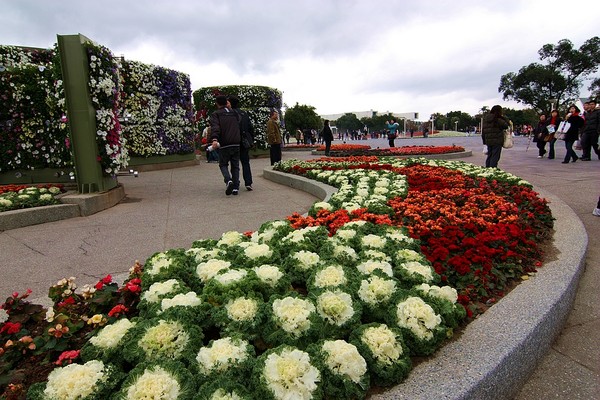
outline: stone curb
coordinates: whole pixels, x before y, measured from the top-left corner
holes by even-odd
[[[535,276],[519,285],[504,298],[467,326],[461,336],[445,345],[431,358],[415,367],[403,383],[370,398],[375,399],[512,399],[526,381],[540,360],[545,356],[564,325],[573,304],[579,280],[583,272],[588,239],[586,230],[574,211],[557,197],[546,191],[536,189],[541,196],[549,200],[552,213],[555,218],[554,237],[562,239],[553,243],[559,254],[558,259],[544,264]],[[309,193],[323,199],[318,193],[324,193],[329,197],[336,189],[316,181],[305,182],[306,178],[290,174],[264,169],[263,176],[267,179],[302,190],[309,189]]]
[[[80,194],[73,192],[69,192],[59,197],[62,204],[7,211],[0,213],[0,231],[10,230],[32,225],[41,224],[71,218],[83,216],[88,216],[109,208],[120,202],[125,196],[124,186],[120,185],[106,192],[87,194]]]

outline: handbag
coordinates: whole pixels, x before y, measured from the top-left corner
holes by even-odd
[[[554,133],[552,133],[550,134],[545,136],[544,139],[545,142],[549,142],[553,140],[554,140],[555,136]]]
[[[513,142],[512,133],[509,131],[511,130],[504,130],[504,137],[503,148],[509,149],[507,148],[512,148],[514,144]]]
[[[558,133],[567,133],[567,132],[570,128],[571,124],[570,123],[566,121],[562,121],[559,125],[559,126],[557,130]],[[562,140],[564,140],[563,138]]]

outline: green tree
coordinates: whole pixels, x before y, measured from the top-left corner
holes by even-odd
[[[297,129],[303,130],[304,129],[315,129],[319,130],[322,128],[323,124],[321,117],[316,112],[314,107],[306,105],[299,105],[297,102],[296,105],[286,110],[284,117],[284,121],[286,129],[293,136]]]
[[[446,119],[447,121],[446,126],[448,130],[463,130],[467,128],[472,126],[477,125],[477,121],[474,117],[467,113],[460,111],[452,111],[446,114]]]
[[[579,49],[575,49],[571,41],[567,39],[560,40],[557,45],[551,44],[544,45],[538,52],[540,60],[545,63],[533,63],[521,68],[518,73],[511,72],[501,77],[498,91],[503,94],[504,101],[511,99],[530,106],[538,112],[547,112],[552,108],[553,99],[559,107],[571,102],[579,97],[580,89],[584,81],[589,79],[598,70],[600,63],[600,38],[595,36],[583,43]]]
[[[336,120],[336,128],[343,130],[359,130],[364,127],[364,123],[360,121],[354,113],[347,113],[342,116]]]

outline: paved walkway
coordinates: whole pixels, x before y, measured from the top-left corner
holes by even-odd
[[[155,252],[179,247],[188,248],[195,239],[217,238],[224,232],[230,230],[244,231],[257,229],[263,221],[283,218],[293,212],[305,213],[316,198],[308,194],[276,184],[262,177],[262,170],[268,167],[268,159],[252,160],[255,191],[249,192],[242,189],[239,196],[224,196],[224,185],[216,164],[201,163],[197,166],[139,173],[139,177],[125,176],[118,179],[125,186],[126,198],[116,206],[88,217],[75,218],[0,232],[0,298],[5,298],[13,292],[32,288],[34,298],[44,296],[49,286],[64,277],[75,276],[79,285],[93,282],[109,273],[116,274],[126,272],[136,259],[143,261]],[[527,180],[540,189],[554,194],[571,207],[584,224],[589,237],[589,247],[586,262],[586,270],[582,277],[572,311],[562,333],[545,358],[517,396],[517,400],[549,398],[590,399],[600,398],[600,300],[596,286],[600,276],[600,249],[597,244],[600,233],[600,218],[590,215],[600,193],[597,183],[598,160],[565,164],[560,163],[565,151],[562,142],[557,142],[557,160],[537,159],[537,150],[534,143],[526,152],[527,138],[515,138],[515,148],[503,151],[500,167]],[[473,150],[473,155],[464,160],[481,166],[484,162],[480,137],[465,138],[397,139],[397,145],[417,144],[438,145],[457,144]],[[284,158],[314,158],[305,152],[284,152]],[[372,147],[387,147],[387,140],[367,140]]]

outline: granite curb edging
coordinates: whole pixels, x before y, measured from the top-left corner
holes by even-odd
[[[556,260],[545,263],[534,276],[520,284],[500,301],[475,320],[466,326],[460,337],[439,349],[433,357],[415,367],[404,382],[382,393],[371,396],[372,399],[511,399],[527,380],[539,361],[546,355],[565,323],[574,301],[579,280],[583,272],[588,239],[584,225],[571,208],[559,198],[546,191],[536,189],[540,195],[548,200],[555,220],[553,237],[562,239],[553,243],[559,254]],[[265,169],[262,176],[278,183],[302,190],[308,189],[310,193],[324,200],[337,190],[331,186],[296,175]]]
[[[46,223],[65,219],[91,215],[114,206],[122,200],[125,196],[125,191],[122,184],[106,192],[86,194],[80,194],[73,191],[57,196],[63,204],[43,206],[0,212],[0,231],[15,229],[27,226]]]

